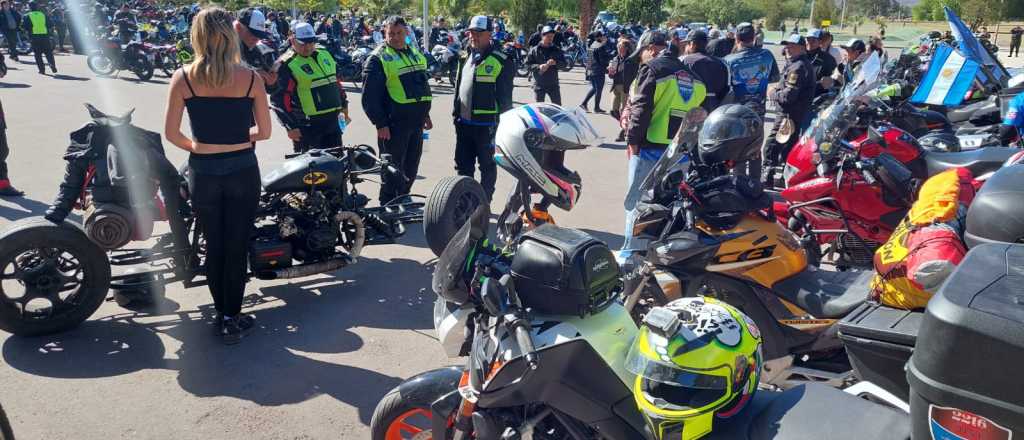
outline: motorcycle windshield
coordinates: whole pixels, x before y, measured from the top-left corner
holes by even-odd
[[[650,190],[668,174],[677,168],[685,166],[689,160],[689,147],[696,144],[698,134],[707,115],[706,111],[699,107],[688,112],[682,122],[675,140],[669,145],[640,186],[640,194],[645,194]]]
[[[856,105],[852,105],[855,98],[865,95],[879,85],[879,79],[882,73],[881,63],[877,53],[873,52],[861,65],[854,79],[845,85],[839,96],[829,107],[822,111],[818,115],[811,123],[806,132],[806,136],[813,140],[816,150],[823,158],[838,150],[830,146],[840,140],[855,120]]]

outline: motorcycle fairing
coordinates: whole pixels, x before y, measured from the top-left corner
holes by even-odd
[[[735,228],[725,231],[715,230],[701,223],[697,227],[720,243],[714,256],[705,269],[712,272],[724,273],[737,278],[749,280],[766,287],[800,272],[807,264],[806,254],[787,231],[773,221],[761,218],[759,214],[747,214]]]

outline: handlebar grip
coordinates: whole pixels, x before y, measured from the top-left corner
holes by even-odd
[[[536,369],[538,364],[536,352],[530,333],[530,327],[528,323],[524,321],[520,321],[515,327],[515,335],[520,349],[526,361],[531,369]]]

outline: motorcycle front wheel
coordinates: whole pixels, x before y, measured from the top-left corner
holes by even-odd
[[[132,70],[141,81],[148,81],[153,77],[154,71],[153,63],[143,56],[138,56],[132,64]]]
[[[96,74],[102,76],[110,76],[115,70],[113,61],[103,53],[95,53],[95,54],[89,55],[87,59],[87,64],[90,70]]]
[[[178,66],[177,66],[174,58],[165,54],[161,56],[160,63],[161,71],[169,78],[171,77]]]
[[[403,398],[399,388],[395,388],[381,399],[374,411],[371,422],[371,440],[433,439],[431,431],[431,408],[426,405],[418,405]]]

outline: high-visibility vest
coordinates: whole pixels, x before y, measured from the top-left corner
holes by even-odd
[[[656,144],[671,144],[687,112],[701,105],[707,94],[704,83],[685,70],[680,70],[672,74],[657,79],[654,97],[654,108],[646,136],[647,141]],[[634,89],[638,86],[638,82],[634,81]]]
[[[31,31],[31,35],[46,35],[49,33],[48,31],[45,14],[39,11],[32,11],[27,14],[29,18],[32,26]]]
[[[474,74],[474,80],[472,98],[473,103],[464,103],[471,106],[473,115],[491,115],[499,113],[497,98],[497,80],[502,71],[504,62],[507,57],[504,53],[499,50],[494,50],[476,66]],[[462,60],[463,65],[468,60]],[[463,66],[460,66],[460,74]]]
[[[341,91],[336,78],[336,64],[331,55],[322,49],[318,49],[309,57],[296,55],[288,60],[287,65],[296,82],[296,92],[304,114],[308,117],[331,113],[342,109]]]
[[[426,59],[414,46],[408,46],[410,54],[402,53],[385,44],[374,51],[381,63],[386,79],[386,88],[391,99],[398,104],[408,104],[420,102],[428,102],[432,100],[427,83],[426,70],[427,66]]]

